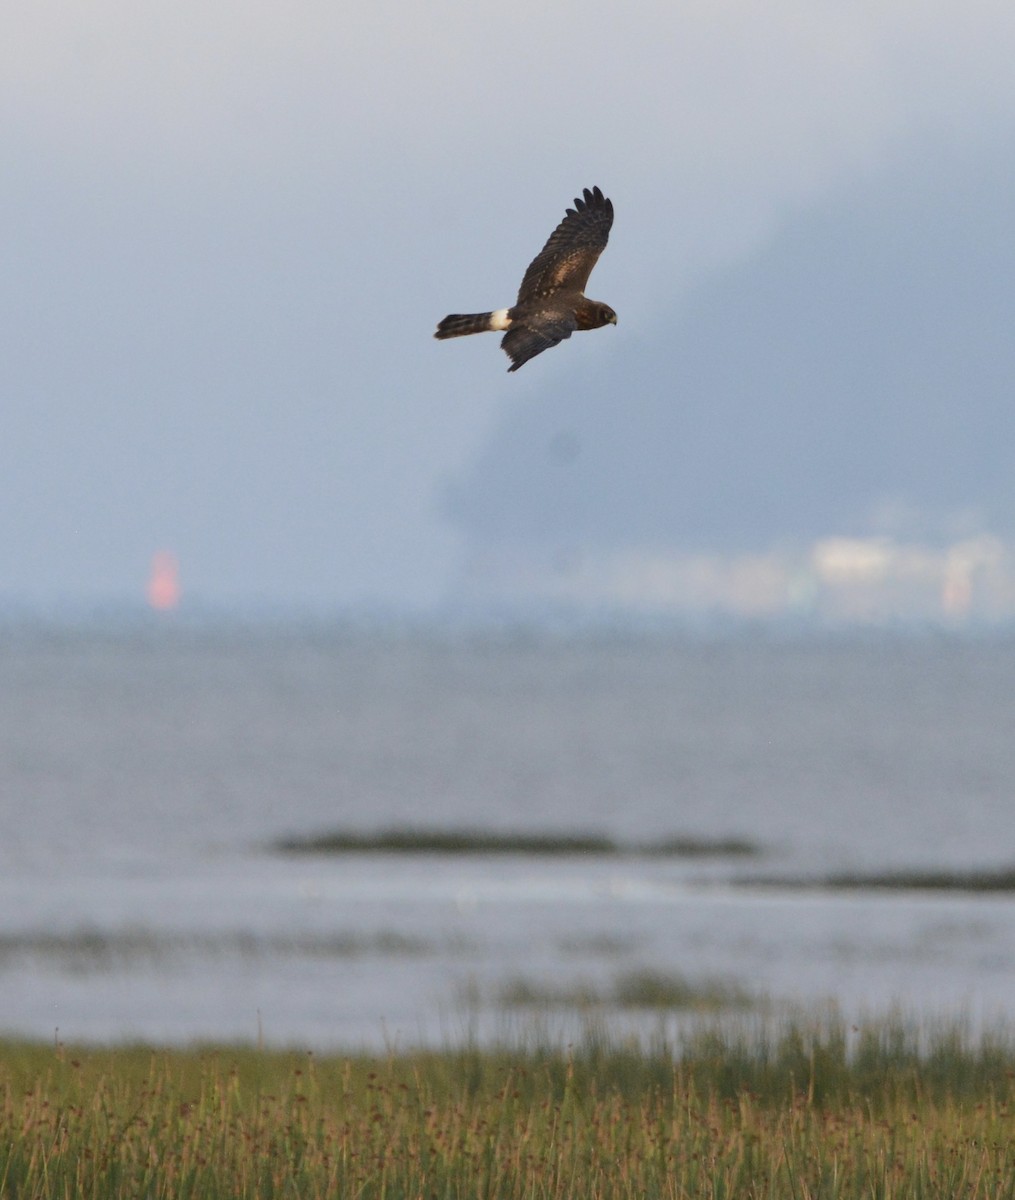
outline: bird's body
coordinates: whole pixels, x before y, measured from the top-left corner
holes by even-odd
[[[583,190],[584,199],[577,198],[524,275],[514,307],[476,314],[450,314],[439,323],[434,337],[443,339],[490,331],[504,331],[501,345],[512,361],[509,371],[514,371],[535,356],[577,332],[617,323],[616,313],[608,305],[585,297],[584,289],[593,268],[606,245],[613,219],[613,205],[598,187]]]

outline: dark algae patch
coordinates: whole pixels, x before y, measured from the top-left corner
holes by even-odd
[[[742,877],[735,881],[742,886],[799,890],[936,891],[978,893],[1015,893],[1015,866],[959,871],[945,869],[920,869],[865,873],[859,872],[842,872],[819,876],[788,876]]]
[[[701,839],[676,837],[627,843],[596,833],[498,832],[472,829],[392,828],[375,832],[334,831],[302,836],[289,836],[275,841],[270,848],[278,852],[296,854],[396,853],[405,854],[565,856],[570,855],[611,857],[630,856],[683,858],[708,857],[751,857],[761,854],[760,847],[744,838]]]

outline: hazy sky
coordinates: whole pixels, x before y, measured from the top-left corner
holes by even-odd
[[[3,391],[0,413],[0,600],[141,599],[152,554],[168,548],[180,558],[184,595],[219,602],[430,604],[442,595],[459,550],[438,509],[443,483],[477,452],[506,406],[566,386],[575,356],[635,355],[662,333],[683,292],[718,266],[756,249],[794,211],[884,163],[916,137],[933,144],[992,136],[1015,115],[1015,8],[1006,0],[943,4],[932,0],[699,0],[693,3],[518,0],[508,8],[444,3],[265,3],[260,0],[41,0],[0,14]],[[575,339],[510,376],[493,336],[439,344],[430,335],[444,313],[510,304],[526,266],[576,192],[598,183],[616,203],[617,225],[589,291],[618,309],[619,327]]]

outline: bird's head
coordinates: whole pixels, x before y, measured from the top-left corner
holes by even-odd
[[[594,329],[610,324],[617,324],[617,316],[614,310],[607,304],[596,301],[590,301],[577,313],[580,329]]]

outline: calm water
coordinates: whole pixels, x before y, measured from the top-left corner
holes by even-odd
[[[896,1002],[920,1012],[1015,1016],[1015,899],[951,894],[814,892],[740,887],[739,877],[922,866],[958,869],[1015,863],[1015,641],[935,638],[800,640],[652,637],[196,630],[151,626],[118,633],[7,627],[0,636],[0,1029],[42,1037],[176,1040],[227,1038],[329,1046],[448,1040],[476,1021],[484,1030],[504,1027],[496,999],[509,984],[610,986],[643,967],[696,980],[719,977],[779,1001],[815,1003],[834,997],[846,1010],[882,1009]],[[284,857],[269,849],[277,837],[390,826],[604,832],[626,843],[666,836],[747,838],[765,850],[757,860],[531,859],[372,856]]]

